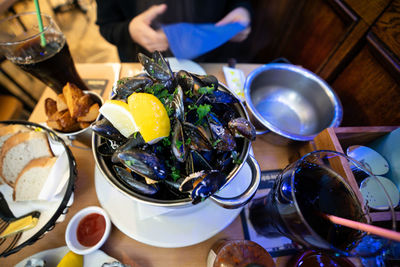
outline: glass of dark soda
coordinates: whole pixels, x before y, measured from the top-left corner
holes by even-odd
[[[354,256],[367,257],[379,255],[390,245],[391,241],[373,235],[368,233],[332,223],[326,215],[331,215],[369,224],[374,224],[394,230],[396,223],[393,205],[382,184],[377,180],[377,188],[372,192],[362,193],[360,189],[363,185],[362,179],[377,179],[361,163],[339,152],[324,150],[320,150],[309,153],[287,167],[277,176],[272,190],[267,196],[254,200],[250,206],[249,218],[257,233],[267,237],[286,236],[302,247],[322,250],[343,256]],[[367,194],[386,194],[385,203],[381,203],[383,208],[378,211],[369,207],[368,202],[373,200],[373,196]]]
[[[62,88],[69,82],[74,84],[82,90],[88,90],[87,86],[80,77],[76,69],[72,58],[64,35],[50,16],[43,14],[41,16],[43,23],[43,29],[41,32],[39,25],[36,12],[26,12],[6,18],[0,21],[0,49],[7,59],[18,66],[25,71],[33,75],[55,91],[57,94],[62,93]]]

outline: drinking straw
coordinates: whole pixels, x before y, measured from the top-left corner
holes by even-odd
[[[41,33],[40,35],[41,45],[43,47],[47,46],[46,45],[46,42],[45,37],[43,31],[43,24],[40,9],[38,0],[34,0],[35,6],[38,22],[39,29]]]
[[[333,223],[348,227],[357,230],[359,230],[371,233],[375,235],[399,242],[400,242],[400,233],[395,231],[375,226],[364,223],[359,222],[343,218],[332,215],[326,215],[328,214],[324,215]]]

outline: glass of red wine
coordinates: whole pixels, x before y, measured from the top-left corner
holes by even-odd
[[[393,205],[383,185],[377,180],[373,192],[366,192],[362,189],[365,179],[378,179],[359,162],[339,152],[324,150],[312,152],[286,167],[277,177],[272,190],[267,196],[254,200],[250,206],[249,218],[257,233],[267,237],[286,236],[296,243],[306,248],[322,250],[335,255],[346,256],[358,256],[363,258],[379,255],[391,244],[390,240],[360,230],[356,230],[332,222],[327,215],[332,215],[358,222],[375,225],[393,230],[395,230],[396,223]]]
[[[62,93],[62,89],[67,82],[73,83],[82,90],[88,90],[88,88],[79,75],[76,69],[67,44],[65,37],[59,28],[49,15],[41,14],[43,24],[43,29],[41,32],[39,25],[36,12],[27,12],[8,17],[0,21],[0,50],[5,56],[9,60],[25,71],[33,75],[55,91],[57,93]]]

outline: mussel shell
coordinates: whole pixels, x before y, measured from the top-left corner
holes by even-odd
[[[147,195],[152,195],[156,194],[159,190],[159,186],[156,184],[149,184],[145,183],[144,179],[132,174],[124,168],[114,164],[113,168],[116,174],[122,181],[124,183],[132,189],[140,193]]]
[[[196,185],[191,194],[192,202],[194,204],[196,204],[203,200],[207,198],[216,192],[223,186],[226,181],[227,177],[222,173],[220,171],[214,170],[207,173],[200,182]]]
[[[167,64],[164,64],[164,61],[159,62],[158,58],[154,60],[141,53],[138,53],[138,58],[140,62],[145,69],[148,74],[148,75],[157,80],[162,82],[166,82],[173,79],[173,74],[171,70]]]
[[[224,127],[222,123],[218,120],[218,118],[211,113],[207,114],[208,123],[213,135],[214,140],[218,140],[217,141],[214,148],[220,151],[232,151],[236,149],[236,142],[234,137],[227,127]]]
[[[179,70],[175,75],[177,81],[184,91],[189,91],[193,90],[194,82],[194,80],[191,74],[184,70]]]
[[[241,117],[233,119],[228,123],[228,126],[232,133],[233,133],[237,136],[241,136],[246,138],[249,140],[254,141],[256,138],[256,130],[254,126],[247,120],[244,118]]]
[[[115,151],[115,149],[111,144],[112,141],[110,140],[104,140],[106,141],[96,147],[97,152],[101,155],[104,156],[112,156]]]
[[[183,127],[181,123],[178,119],[176,119],[173,131],[171,146],[171,151],[172,149],[173,154],[178,161],[183,163],[186,160],[188,152],[188,147],[185,141],[186,141],[184,136]]]
[[[162,180],[166,178],[166,170],[164,164],[159,160],[155,154],[151,153],[135,148],[126,151],[120,152],[117,156],[122,164],[143,177],[146,177],[155,181]]]
[[[118,97],[124,99],[128,97],[130,95],[135,92],[141,91],[141,89],[142,89],[153,84],[153,80],[149,77],[145,76],[137,76],[133,77],[129,77],[123,78],[119,80],[117,86],[114,90]]]
[[[196,126],[190,123],[185,122],[183,126],[185,134],[187,135],[187,138],[190,138],[190,142],[189,146],[191,150],[204,151],[208,151],[212,149],[212,144],[210,140],[209,136],[207,136],[207,132],[200,126]]]
[[[191,151],[189,154],[187,159],[185,163],[186,165],[186,172],[189,176],[192,173],[204,170],[212,170],[213,168],[210,163],[200,152],[196,151]]]
[[[196,172],[189,175],[181,182],[179,189],[182,192],[188,192],[192,191],[199,181],[200,182],[207,174],[206,175],[205,171],[198,171],[200,172]]]
[[[94,122],[93,122],[90,127],[97,134],[107,139],[113,140],[118,142],[122,142],[126,141],[126,137],[125,137],[105,118],[102,119]]]

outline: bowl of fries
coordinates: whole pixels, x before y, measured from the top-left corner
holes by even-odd
[[[47,116],[46,124],[58,134],[70,143],[74,140],[78,141],[88,147],[91,147],[91,141],[92,131],[90,127],[91,123],[96,120],[99,113],[99,109],[103,103],[103,100],[101,96],[94,92],[81,90],[75,84],[67,83],[63,89],[63,93],[56,96],[56,99],[48,98],[45,101],[45,112]]]

